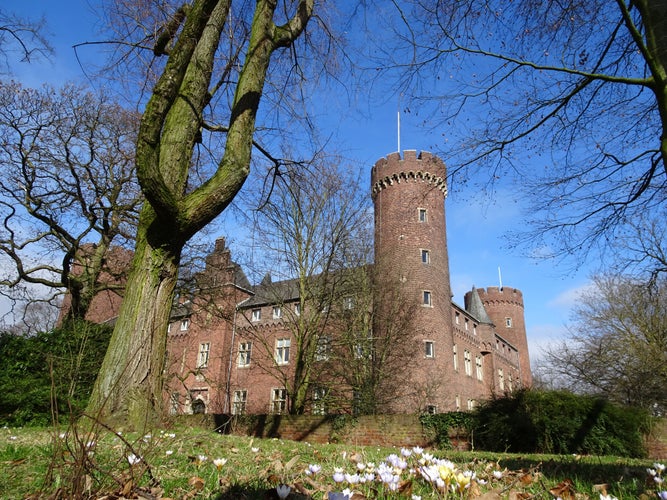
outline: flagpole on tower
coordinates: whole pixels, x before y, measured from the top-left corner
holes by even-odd
[[[402,95],[403,94],[399,94],[397,108],[397,145],[398,149],[397,150],[399,154],[401,153],[400,134],[401,130],[400,129],[400,99]]]

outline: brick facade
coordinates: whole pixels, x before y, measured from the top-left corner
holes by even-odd
[[[358,405],[352,371],[370,368],[361,362],[372,356],[383,357],[382,374],[375,378],[375,394],[382,394],[372,412],[388,414],[409,414],[472,409],[476,401],[532,384],[521,291],[511,288],[472,289],[465,296],[464,306],[452,302],[446,234],[446,167],[440,159],[427,152],[404,151],[379,159],[371,169],[371,190],[375,211],[375,261],[372,267],[351,270],[339,281],[347,281],[347,287],[331,302],[339,305],[327,311],[326,320],[315,326],[318,345],[305,348],[318,350],[306,411],[319,414],[355,412]],[[197,291],[194,296],[181,300],[173,307],[167,342],[165,403],[170,413],[259,414],[287,412],[290,403],[289,380],[296,368],[297,341],[294,327],[305,321],[303,294],[296,280],[273,283],[269,279],[253,287],[233,259],[224,239],[217,240],[214,251],[207,257],[205,270],[196,277]],[[101,322],[112,319],[118,311],[121,296],[108,292],[96,297],[88,319]],[[350,346],[337,341],[345,335],[363,333],[376,351],[342,352]],[[326,397],[335,404],[324,404],[321,381],[327,384]],[[357,319],[350,314],[352,308],[362,313]],[[128,256],[123,254],[122,262],[127,266]],[[361,282],[372,282],[370,289]]]
[[[371,191],[375,208],[375,261],[373,273],[377,280],[373,301],[373,335],[379,336],[401,325],[392,319],[398,301],[409,312],[410,322],[403,327],[406,331],[393,348],[405,355],[390,382],[393,397],[387,400],[381,412],[406,414],[471,409],[476,401],[530,384],[531,380],[521,291],[511,288],[473,289],[467,293],[463,307],[452,302],[446,235],[445,197],[447,192],[445,165],[440,159],[426,152],[405,151],[403,156],[396,152],[376,162],[371,171]],[[260,292],[267,287],[249,285],[222,238],[208,259],[198,296],[175,306],[168,338],[167,380],[169,407],[173,414],[200,412],[225,414],[234,413],[260,414],[285,412],[287,408],[287,380],[295,368],[292,356],[296,347],[291,328],[299,318],[299,292],[294,282],[273,283],[273,290],[280,290],[280,301]],[[336,412],[353,412],[354,391],[341,382],[337,394]],[[315,393],[310,396],[310,409],[315,413],[324,412]],[[315,377],[332,377],[324,361]],[[336,337],[336,321],[329,321],[326,336]],[[331,313],[345,315],[344,308]],[[339,401],[346,398],[351,402],[347,406]]]

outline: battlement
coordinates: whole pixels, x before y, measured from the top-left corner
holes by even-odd
[[[508,287],[489,287],[485,288],[477,288],[477,291],[482,302],[488,302],[492,301],[497,302],[505,302],[518,304],[523,306],[523,297],[522,293],[519,289]]]
[[[416,150],[405,150],[402,158],[399,152],[392,153],[378,160],[372,168],[371,173],[371,184],[373,198],[382,190],[396,183],[411,181],[422,181],[433,185],[442,192],[445,197],[447,195],[446,172],[446,166],[441,159],[429,152],[423,151],[418,154]]]

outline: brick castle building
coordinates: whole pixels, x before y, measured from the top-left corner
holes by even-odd
[[[452,302],[446,232],[445,199],[447,192],[445,164],[431,153],[409,150],[379,159],[371,170],[371,193],[374,204],[374,265],[337,272],[335,277],[309,277],[306,284],[320,286],[316,295],[298,279],[274,282],[268,276],[258,285],[251,285],[240,266],[235,264],[223,238],[216,241],[215,250],[206,258],[205,270],[196,277],[196,290],[188,299],[181,298],[173,307],[167,342],[165,398],[170,414],[195,413],[250,414],[287,413],[298,396],[306,413],[402,413],[439,412],[472,409],[477,401],[532,385],[522,295],[518,289],[503,287],[473,288],[465,294],[463,306]],[[106,293],[94,299],[88,319],[102,323],[114,317],[119,301],[110,300]],[[300,388],[293,384],[297,372],[307,383]]]
[[[445,164],[427,152],[404,151],[403,157],[397,152],[377,161],[370,174],[375,218],[375,261],[371,270],[363,269],[361,274],[372,274],[372,289],[350,279],[346,290],[325,306],[304,304],[302,283],[297,280],[274,282],[267,276],[259,285],[251,285],[239,265],[235,264],[223,238],[218,240],[197,280],[197,292],[174,307],[168,335],[168,361],[165,369],[168,406],[170,413],[280,413],[288,411],[297,388],[290,386],[295,370],[304,370],[294,353],[310,349],[315,366],[308,378],[305,412],[321,413],[335,412],[417,413],[473,409],[475,402],[531,384],[531,379],[522,294],[518,289],[493,287],[467,291],[462,307],[452,301],[446,233],[445,199],[447,192]],[[296,326],[306,321],[307,309],[317,310],[322,327],[312,345],[305,345]],[[350,331],[356,336],[352,346],[349,340]],[[374,399],[364,408],[364,397]]]

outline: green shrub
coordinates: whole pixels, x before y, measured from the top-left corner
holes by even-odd
[[[73,415],[78,415],[85,407],[107,348],[111,333],[111,327],[82,322],[69,323],[59,328],[32,336],[24,336],[7,333],[0,334],[0,425],[17,426],[50,424],[54,418],[64,421]]]
[[[440,448],[447,449],[452,448],[452,444],[450,440],[450,431],[454,429],[462,429],[468,434],[472,428],[474,420],[472,414],[461,412],[446,412],[448,413],[428,414],[421,414],[420,421],[423,427],[432,430],[435,434],[436,442]]]
[[[635,457],[645,456],[644,437],[650,426],[650,416],[643,410],[619,406],[601,398],[577,395],[566,391],[521,390],[509,396],[493,399],[481,405],[474,414],[475,422],[473,432],[475,448],[483,450],[537,453],[613,455]]]

